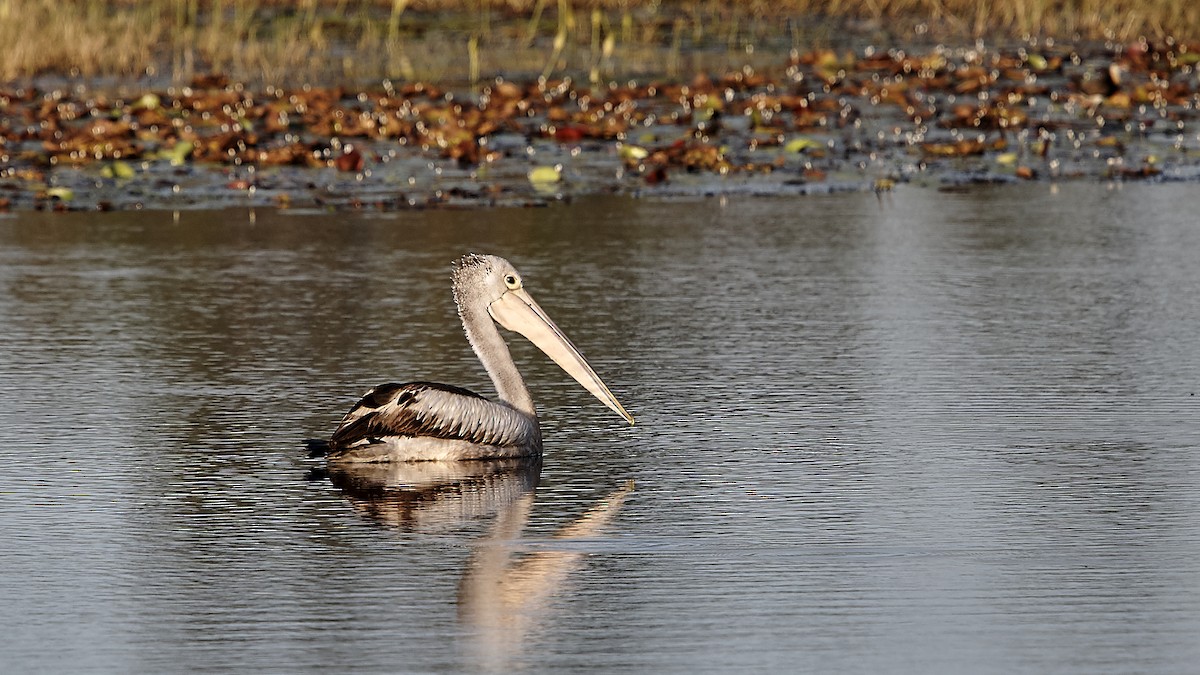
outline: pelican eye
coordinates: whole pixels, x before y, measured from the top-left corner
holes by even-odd
[[[510,289],[515,290],[521,287],[520,280],[516,276],[511,274],[505,276],[504,279],[506,286]]]

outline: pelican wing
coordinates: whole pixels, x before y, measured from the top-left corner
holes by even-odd
[[[469,390],[442,384],[422,382],[400,384],[390,383],[373,388],[348,412],[330,439],[331,448],[339,450],[359,445],[383,442],[388,438],[403,437],[426,437],[467,441],[481,445],[504,446],[522,445],[528,442],[528,423],[518,411],[491,401]]]

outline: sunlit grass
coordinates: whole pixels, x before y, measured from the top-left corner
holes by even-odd
[[[153,60],[152,46],[158,42],[166,25],[160,17],[147,10],[123,7],[111,18],[104,13],[110,8],[102,3],[55,2],[51,0],[0,0],[0,42],[5,46],[0,52],[0,78],[9,79],[41,72],[80,73],[87,75],[102,73],[119,73],[142,69]]]
[[[889,33],[900,43],[915,30],[947,38],[1047,36],[1073,40],[1200,39],[1200,4],[1187,0],[746,0],[739,2],[622,0],[75,0],[0,0],[0,79],[9,81],[51,72],[64,75],[187,78],[197,73],[214,72],[270,81],[328,77],[478,78],[492,72],[519,71],[548,75],[568,68],[598,78],[615,71],[655,66],[660,70],[679,70],[681,55],[698,45],[744,51],[758,40],[773,40],[775,44],[815,39],[822,20],[851,20],[877,34]]]

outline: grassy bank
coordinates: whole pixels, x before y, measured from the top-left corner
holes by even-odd
[[[225,72],[235,77],[275,81],[292,78],[408,76],[426,78],[479,76],[506,70],[620,72],[649,63],[665,69],[673,65],[663,61],[697,49],[747,53],[760,44],[781,47],[820,39],[848,22],[873,36],[888,31],[899,41],[915,33],[953,39],[1037,36],[1075,40],[1200,39],[1200,5],[1188,0],[935,0],[752,0],[743,2],[620,0],[382,0],[371,2],[339,0],[0,0],[0,79],[9,81],[44,74],[186,78],[201,72]]]

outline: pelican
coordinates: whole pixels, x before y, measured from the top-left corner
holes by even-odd
[[[467,254],[453,266],[453,292],[459,315],[468,341],[493,382],[499,399],[491,400],[464,388],[428,382],[390,383],[371,388],[343,418],[328,442],[315,449],[313,455],[327,454],[330,462],[393,462],[461,460],[541,456],[542,438],[534,403],[496,323],[527,338],[598,399],[632,425],[634,421],[572,343],[525,290],[521,274],[506,260],[497,256]]]

